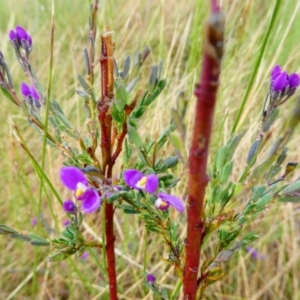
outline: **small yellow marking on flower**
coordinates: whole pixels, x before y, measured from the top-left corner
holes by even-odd
[[[159,198],[155,201],[155,205],[159,208],[166,208],[170,205],[168,203],[164,201],[160,198]]]
[[[147,177],[145,176],[143,177],[136,183],[136,187],[139,188],[145,189],[147,181]]]
[[[85,192],[87,190],[87,186],[85,185],[80,182],[79,182],[76,187],[75,196],[77,198],[81,197]]]

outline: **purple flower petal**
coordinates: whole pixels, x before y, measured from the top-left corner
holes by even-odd
[[[140,189],[141,188],[137,188],[136,185],[144,176],[145,175],[141,172],[137,170],[132,169],[128,169],[123,172],[123,178],[126,184],[131,187],[134,188]]]
[[[14,30],[10,30],[9,34],[9,38],[11,41],[18,40],[18,38],[17,34]]]
[[[65,211],[65,212],[70,213],[75,213],[76,211],[76,207],[75,203],[71,200],[67,200],[63,203],[63,207]]]
[[[81,256],[80,258],[83,259],[87,259],[89,255],[89,252],[87,251],[85,251]]]
[[[36,218],[32,218],[31,223],[33,227],[34,225],[34,228],[37,224],[37,219]]]
[[[278,75],[272,83],[272,88],[274,92],[282,92],[288,84],[288,76],[286,72],[282,72],[279,76]]]
[[[88,185],[88,181],[85,176],[83,172],[78,169],[78,168],[70,166],[65,167],[61,168],[60,173],[60,177],[62,182],[65,186],[71,190],[75,191],[79,182],[85,184],[83,185]]]
[[[289,83],[290,89],[294,88],[298,88],[300,84],[300,78],[298,74],[296,73],[292,73],[294,74],[290,74],[289,77]]]
[[[265,259],[265,255],[260,253],[255,249],[249,246],[246,249],[251,255],[254,259],[260,260],[264,260]]]
[[[174,208],[180,212],[184,212],[185,206],[184,208],[184,203],[178,198],[174,196],[170,195],[166,193],[158,193],[158,197],[163,201],[169,204],[174,207]]]
[[[158,187],[159,181],[158,177],[154,174],[151,174],[147,176],[147,179],[145,189],[148,193],[154,193]]]
[[[151,284],[155,283],[156,279],[154,275],[150,273],[146,275],[146,277],[147,281]]]
[[[281,67],[278,65],[277,65],[272,69],[271,74],[271,78],[274,79],[273,76],[276,74],[281,73]]]
[[[83,213],[92,213],[96,211],[99,207],[101,203],[101,200],[99,195],[98,192],[92,189],[90,189],[85,192],[83,201],[82,205],[82,209]]]
[[[40,98],[34,86],[35,85],[30,85],[30,89],[32,97],[37,100],[41,99]]]
[[[20,41],[23,40],[28,40],[28,34],[24,28],[20,26],[17,26],[15,30],[16,30],[16,34],[18,38]]]
[[[63,224],[66,228],[69,224],[70,226],[70,220],[68,219],[64,221]]]
[[[31,90],[30,88],[26,83],[22,82],[20,88],[20,90],[23,96],[26,98],[31,95]]]

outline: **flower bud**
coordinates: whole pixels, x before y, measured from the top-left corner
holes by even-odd
[[[75,213],[76,213],[76,209],[77,211],[75,203],[71,200],[67,200],[63,203],[63,207],[65,211],[66,212],[70,214]]]
[[[274,92],[282,92],[284,91],[286,86],[289,84],[287,72],[283,72],[279,75],[278,75],[272,83],[272,85],[271,85]]]

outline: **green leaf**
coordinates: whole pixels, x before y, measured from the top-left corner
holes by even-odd
[[[164,187],[167,188],[171,188],[175,186],[180,180],[179,178],[172,178],[174,179],[169,179],[165,181],[164,182]]]
[[[124,121],[125,115],[124,111],[120,112],[117,108],[116,104],[114,102],[112,109],[112,116],[113,120],[117,122],[117,123],[121,123],[121,125]]]
[[[256,160],[256,155],[261,142],[261,140],[257,140],[251,145],[247,158],[247,164],[254,164]]]
[[[128,123],[127,126],[128,134],[130,142],[134,144],[138,147],[142,147],[144,146],[142,141],[136,129]]]
[[[144,101],[143,102],[144,105],[148,106],[160,95],[161,91],[162,90],[158,87],[150,94],[148,94],[148,95]]]
[[[77,77],[80,84],[86,93],[90,95],[91,93],[91,89],[89,85],[83,77],[79,74]]]
[[[4,96],[13,103],[18,106],[18,105],[15,101],[13,97],[9,92],[9,91],[4,88],[1,86],[0,87],[0,88]]]
[[[273,195],[271,194],[267,194],[265,195],[260,199],[256,202],[256,207],[258,210],[262,209],[273,199]]]
[[[144,113],[146,111],[147,107],[142,105],[143,106],[140,106],[131,113],[131,115],[132,117],[137,119],[141,117]]]
[[[11,234],[9,233],[15,234],[13,233],[19,234],[17,233],[19,232],[14,229],[6,225],[2,224],[0,224],[0,230],[6,233],[7,234]]]
[[[31,245],[36,246],[49,246],[50,244],[48,241],[34,240],[33,239],[30,243]]]
[[[241,242],[241,245],[244,246],[245,246],[251,242],[252,242],[260,238],[260,236],[255,232],[250,232],[245,236],[244,236]]]
[[[122,85],[118,85],[116,89],[116,99],[115,104],[118,111],[119,112],[123,112],[124,110],[124,108],[128,101],[128,95],[124,86],[121,84]]]
[[[158,83],[158,86],[161,92],[165,87],[166,85],[166,81],[164,78],[162,81],[161,79]]]
[[[178,164],[178,160],[179,161],[177,156],[172,156],[168,158],[158,166],[157,171],[159,172],[163,172],[170,168],[172,168]]]
[[[8,235],[10,236],[10,237],[15,239],[24,241],[29,242],[32,240],[30,237],[20,234],[15,233],[13,234]]]
[[[46,242],[48,241],[43,238],[33,233],[29,233],[28,236],[33,240],[37,240]]]
[[[226,183],[228,179],[231,174],[233,168],[234,162],[232,161],[230,161],[226,163],[222,171],[221,177],[220,178],[220,182],[224,184],[225,183]]]
[[[281,197],[277,200],[280,202],[286,202],[299,203],[300,201],[300,196],[284,196],[286,197]]]
[[[221,174],[224,165],[225,165],[227,157],[227,147],[225,146],[223,146],[218,152],[216,157],[215,164],[216,171],[220,173]]]
[[[300,190],[300,180],[297,181],[290,184],[281,191],[284,194],[289,194]]]
[[[127,214],[140,214],[140,212],[133,209],[131,209],[125,208],[127,209],[123,209],[123,212]]]
[[[263,125],[263,129],[262,127],[263,132],[264,132],[268,131],[273,124],[277,118],[279,114],[279,109],[274,109],[271,113],[267,118],[264,124]]]

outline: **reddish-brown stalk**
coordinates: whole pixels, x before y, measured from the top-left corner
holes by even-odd
[[[207,24],[204,48],[203,53],[203,63],[202,72],[199,84],[197,84],[194,92],[197,99],[192,141],[189,157],[189,172],[188,177],[189,189],[189,193],[187,205],[187,221],[186,256],[184,271],[184,279],[183,283],[184,289],[184,299],[192,300],[196,299],[198,286],[201,282],[197,283],[200,260],[200,251],[202,240],[202,236],[205,226],[203,215],[203,210],[205,191],[209,178],[206,172],[209,146],[213,121],[220,70],[220,65],[223,51],[224,18],[220,10],[217,0],[211,0],[211,15]]]
[[[99,113],[98,118],[100,123],[101,133],[102,166],[102,169],[108,179],[112,177],[112,175],[111,152],[112,117],[109,108],[110,110],[111,101],[113,101],[113,90],[114,86],[113,69],[113,46],[111,32],[107,32],[101,35],[102,49],[102,55],[100,59],[101,71],[101,78],[102,96],[97,108]],[[116,277],[114,244],[115,240],[113,219],[114,213],[114,207],[112,203],[105,203],[105,225],[106,245],[107,267],[109,282],[110,300],[117,300],[117,282]]]

